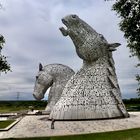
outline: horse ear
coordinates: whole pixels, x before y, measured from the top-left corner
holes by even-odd
[[[39,71],[42,71],[43,67],[41,63],[39,63]]]
[[[115,51],[117,47],[121,45],[120,43],[111,43],[113,44],[109,44],[109,51]]]

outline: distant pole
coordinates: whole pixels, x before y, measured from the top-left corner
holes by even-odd
[[[17,100],[19,100],[20,94],[20,92],[17,92]]]

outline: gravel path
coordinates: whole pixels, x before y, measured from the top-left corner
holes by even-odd
[[[64,135],[78,134],[87,133],[91,133],[102,132],[120,130],[134,128],[140,128],[140,112],[131,112],[130,114],[130,118],[124,119],[118,119],[104,120],[100,120],[82,121],[56,121],[54,124],[55,129],[50,129],[51,127],[51,121],[47,120],[47,116],[46,115],[36,116],[27,116],[23,118],[20,122],[11,129],[8,131],[4,132],[0,132],[0,139],[5,138],[31,137],[47,136]]]

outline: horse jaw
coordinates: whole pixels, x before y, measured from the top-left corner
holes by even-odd
[[[37,100],[39,101],[44,98],[44,95],[39,95],[35,93],[33,93],[33,97]]]
[[[38,95],[34,93],[33,93],[33,97],[37,100],[39,101],[45,97],[36,96]]]

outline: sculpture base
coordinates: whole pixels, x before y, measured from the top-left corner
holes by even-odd
[[[129,115],[127,112],[125,115],[118,109],[117,105],[108,105],[104,106],[107,109],[103,109],[103,106],[102,106],[98,105],[94,107],[95,108],[99,108],[99,110],[93,110],[93,106],[92,108],[90,108],[84,109],[82,106],[80,107],[77,106],[77,109],[73,107],[73,109],[68,109],[59,111],[59,114],[57,110],[57,112],[52,112],[49,117],[49,119],[53,119],[52,118],[56,120],[96,120],[109,119],[120,118],[124,118],[129,117]]]
[[[119,117],[106,118],[95,118],[81,119],[54,119],[56,121],[86,121],[99,120],[105,120],[118,119],[123,119],[127,117],[121,116],[117,116]],[[47,119],[51,121],[53,119],[50,118]],[[127,118],[131,117],[130,116],[129,113]]]

